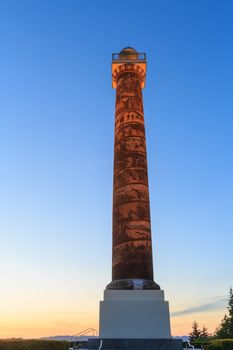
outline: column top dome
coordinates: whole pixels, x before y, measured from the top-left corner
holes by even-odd
[[[138,53],[134,48],[130,47],[126,47],[122,49],[119,54],[119,58],[122,59],[127,59],[125,58],[132,59],[137,59],[138,55]]]

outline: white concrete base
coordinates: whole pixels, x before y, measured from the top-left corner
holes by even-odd
[[[164,291],[160,290],[104,290],[104,301],[100,301],[100,311],[99,328],[100,338],[109,338],[113,339],[117,338],[138,339],[144,339],[148,338],[155,339],[167,339],[171,338],[170,325],[169,306],[167,301],[164,301]]]

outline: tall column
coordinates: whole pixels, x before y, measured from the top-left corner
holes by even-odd
[[[115,130],[114,155],[113,215],[113,237],[112,260],[112,281],[107,287],[107,289],[161,289],[153,280],[153,269],[150,213],[146,145],[142,93],[142,89],[145,85],[146,69],[146,63],[145,54],[138,54],[133,48],[124,48],[117,57],[113,55],[112,70],[113,85],[116,89]]]
[[[99,329],[100,339],[94,339],[95,346],[90,343],[90,349],[103,347],[110,350],[119,349],[156,349],[183,350],[182,340],[171,339],[169,305],[164,296],[164,291],[154,282],[153,275],[151,231],[147,163],[142,93],[142,89],[145,85],[146,67],[146,55],[138,53],[133,48],[125,48],[118,54],[113,54],[112,69],[112,82],[116,92],[115,138],[114,151],[114,177],[113,200],[113,240],[112,263],[112,281],[104,291],[104,298],[100,302]]]

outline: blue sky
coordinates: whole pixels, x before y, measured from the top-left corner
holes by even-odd
[[[34,336],[75,333],[86,327],[98,327],[98,304],[104,288],[111,278],[111,235],[113,138],[115,91],[111,87],[111,54],[129,45],[148,55],[147,82],[144,95],[153,236],[155,279],[165,291],[171,309],[173,334],[184,334],[189,332],[193,319],[213,330],[219,324],[226,310],[226,299],[233,277],[232,252],[233,166],[232,162],[233,140],[233,5],[232,1],[198,0],[96,1],[92,0],[44,1],[12,1],[0,3],[0,65],[1,73],[0,96],[0,228],[1,240],[0,271],[3,287],[1,291],[0,307],[3,312],[0,322],[1,336]]]

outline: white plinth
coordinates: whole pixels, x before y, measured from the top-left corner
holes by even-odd
[[[148,338],[157,339],[167,339],[171,338],[169,308],[168,302],[164,300],[164,291],[160,290],[104,290],[104,301],[100,301],[100,309],[99,332],[101,338],[113,338],[144,339]]]

